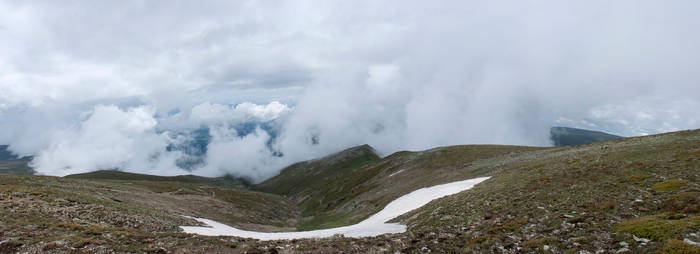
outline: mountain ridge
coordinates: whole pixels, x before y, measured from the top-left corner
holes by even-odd
[[[618,139],[623,137],[599,131],[595,131],[584,129],[575,128],[567,127],[551,127],[550,130],[550,138],[555,146],[573,146],[586,144],[594,142],[604,141]]]
[[[680,249],[690,253],[699,249],[686,241],[700,242],[697,230],[700,226],[700,129],[639,137],[625,138],[575,146],[557,147],[528,147],[489,145],[469,145],[442,147],[416,152],[404,151],[338,168],[314,168],[319,174],[305,176],[318,183],[311,188],[288,189],[289,196],[252,191],[227,189],[205,184],[166,181],[81,179],[38,176],[0,175],[0,230],[7,241],[0,245],[0,252],[138,252],[220,252],[227,253],[264,252],[273,249],[290,253],[365,252],[504,252],[508,253],[553,252],[655,252],[668,253]],[[389,202],[416,189],[481,176],[492,177],[467,191],[435,200],[394,220],[408,226],[408,232],[367,238],[346,238],[339,236],[325,239],[262,241],[232,237],[208,237],[178,233],[178,226],[199,225],[184,215],[212,219],[241,229],[266,232],[318,229],[348,225],[375,213]],[[338,163],[321,163],[317,161],[298,165],[332,166]],[[284,173],[279,183],[293,182]],[[304,200],[315,200],[303,207]]]

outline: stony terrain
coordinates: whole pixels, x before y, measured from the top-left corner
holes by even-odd
[[[461,146],[438,148],[420,152],[401,152],[382,158],[372,156],[367,146],[349,150],[353,156],[334,157],[293,165],[276,178],[252,188],[273,193],[237,190],[198,183],[134,180],[90,180],[35,176],[0,175],[0,252],[59,253],[69,252],[86,253],[136,252],[175,253],[225,252],[230,253],[325,253],[331,252],[364,253],[386,252],[393,253],[463,252],[490,253],[698,253],[700,238],[700,130],[696,130],[594,143],[582,146],[543,148],[505,146]],[[197,223],[180,215],[192,215],[213,219],[238,227],[266,231],[327,227],[352,223],[372,213],[396,197],[421,187],[486,175],[493,177],[470,190],[435,201],[396,220],[409,225],[407,233],[357,239],[339,237],[334,238],[267,242],[229,237],[208,237],[178,233],[177,225],[193,225]],[[312,172],[309,188],[291,184],[297,172]]]

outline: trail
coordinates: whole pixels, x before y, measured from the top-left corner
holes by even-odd
[[[425,205],[431,201],[446,196],[458,193],[471,188],[475,185],[490,178],[491,177],[482,177],[467,180],[438,185],[419,189],[403,196],[389,203],[384,209],[361,222],[353,225],[335,228],[319,230],[296,232],[261,232],[241,230],[212,220],[200,218],[193,218],[196,220],[203,223],[208,226],[181,226],[185,233],[189,233],[212,236],[234,236],[264,240],[285,240],[309,238],[321,238],[330,237],[337,234],[341,234],[347,237],[368,237],[391,233],[401,233],[406,231],[406,226],[396,223],[386,223],[389,221],[401,215]]]

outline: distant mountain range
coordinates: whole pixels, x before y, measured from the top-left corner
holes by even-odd
[[[554,146],[570,146],[581,145],[594,142],[610,140],[624,138],[621,136],[614,135],[603,132],[575,128],[562,127],[552,127],[550,130],[550,137],[553,142]]]
[[[18,159],[18,157],[9,151],[7,145],[0,145],[0,160],[9,160]]]
[[[14,154],[9,151],[7,145],[0,145],[0,174],[34,174],[35,172],[29,165],[30,160],[31,162],[32,157],[26,157],[20,158]]]
[[[177,166],[186,170],[193,170],[204,165],[204,161],[207,151],[207,146],[211,141],[211,136],[208,128],[203,127],[190,132],[190,140],[182,144],[176,145],[171,145],[166,148],[170,151],[176,150],[183,152],[184,156],[177,161]],[[550,137],[555,146],[570,146],[581,145],[589,143],[621,138],[623,137],[601,132],[582,129],[563,127],[552,127],[550,130]],[[0,173],[31,174],[34,172],[28,164],[32,157],[19,158],[7,150],[8,145],[0,145]],[[239,136],[244,136],[249,134],[259,128],[268,133],[271,137],[270,143],[277,137],[278,133],[273,121],[264,123],[250,123],[233,126],[237,131]],[[279,152],[272,152],[276,156],[284,156]],[[269,149],[273,150],[270,145]]]

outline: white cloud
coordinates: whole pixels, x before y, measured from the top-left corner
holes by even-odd
[[[185,171],[178,171],[174,164],[175,156],[165,152],[165,148],[168,144],[168,136],[164,133],[156,133],[155,129],[157,122],[153,117],[153,110],[146,107],[140,107],[123,110],[115,106],[107,106],[99,105],[87,114],[87,118],[76,126],[55,133],[50,137],[49,146],[38,154],[32,163],[38,172],[51,175],[62,175],[85,172],[100,169],[112,169],[119,168],[127,171],[172,174],[182,173]]]
[[[45,173],[62,172],[62,167],[79,168],[125,166],[142,169],[164,170],[177,154],[162,151],[168,141],[163,132],[176,137],[203,125],[219,131],[208,165],[200,170],[209,174],[225,171],[264,178],[287,162],[319,156],[350,146],[369,143],[386,154],[399,150],[468,143],[548,144],[548,126],[560,123],[630,135],[699,127],[698,114],[700,67],[697,1],[593,1],[575,3],[556,1],[447,1],[436,3],[420,1],[337,1],[223,2],[219,1],[179,2],[122,1],[118,3],[73,1],[66,2],[36,1],[0,2],[0,111],[0,142],[23,154],[43,154]],[[246,137],[227,136],[233,123],[274,120],[280,132],[273,144],[266,144],[267,134],[260,130]],[[126,121],[144,122],[133,108],[145,108],[156,125],[139,132],[99,115],[112,115]],[[97,152],[107,148],[102,139],[118,144],[119,160]],[[270,145],[286,155],[272,158],[261,147]],[[113,137],[88,138],[93,128]],[[144,159],[142,154],[164,154],[156,160]],[[118,106],[112,111],[98,108],[111,104]],[[93,112],[90,118],[81,118],[80,112]],[[226,150],[239,151],[227,157]],[[70,154],[68,147],[79,148]]]
[[[202,175],[219,176],[225,174],[231,174],[239,176],[246,176],[258,181],[264,179],[274,176],[277,172],[278,167],[283,166],[279,164],[281,159],[273,156],[272,151],[269,150],[266,144],[270,137],[264,130],[257,129],[251,134],[240,138],[235,129],[230,128],[223,126],[213,126],[210,130],[212,136],[212,140],[208,147],[206,159],[206,166],[196,171]]]

